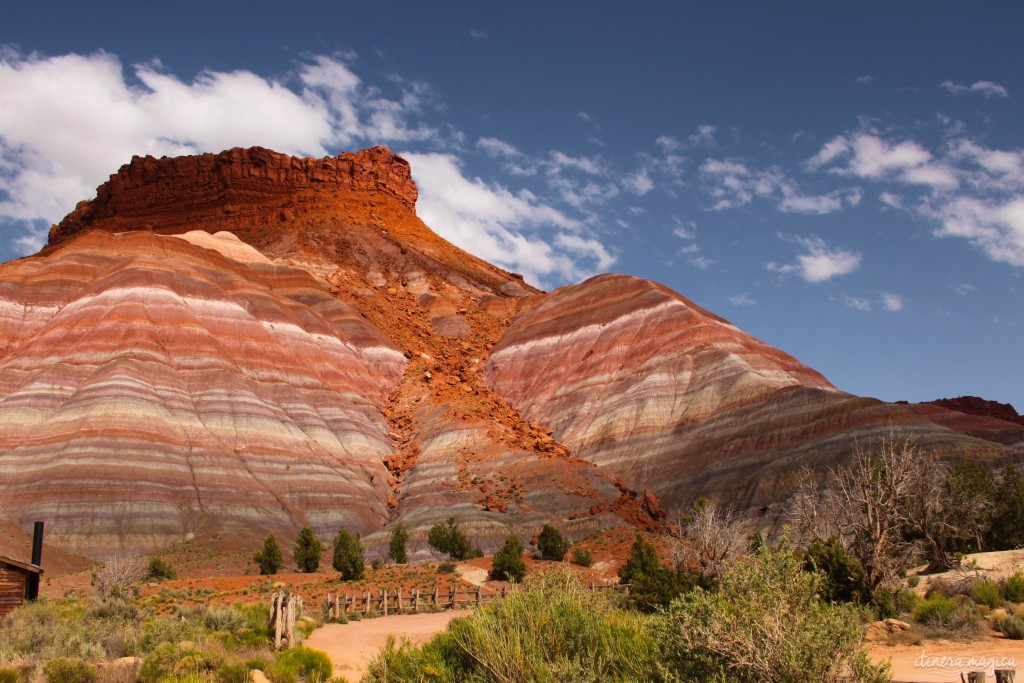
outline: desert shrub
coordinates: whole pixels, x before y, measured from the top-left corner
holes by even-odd
[[[139,672],[139,679],[145,683],[159,683],[169,678],[192,677],[206,679],[214,678],[215,673],[224,663],[223,656],[169,643],[163,643],[143,659]]]
[[[999,606],[1000,602],[1000,587],[996,582],[986,579],[980,579],[974,581],[972,585],[972,598],[976,603],[986,605],[993,609]]]
[[[912,615],[915,622],[931,627],[945,630],[971,632],[977,629],[979,622],[979,616],[972,601],[962,596],[952,597],[936,593],[916,603]]]
[[[456,562],[446,561],[438,564],[437,572],[443,574],[451,574],[455,573],[457,567]]]
[[[322,543],[313,533],[309,527],[305,527],[301,530],[297,539],[293,556],[300,571],[306,573],[311,573],[317,571],[322,557]]]
[[[1014,615],[1008,615],[998,622],[998,628],[1007,638],[1015,640],[1020,640],[1024,639],[1024,620]]]
[[[241,662],[234,662],[230,663],[224,663],[217,669],[216,674],[219,683],[247,683],[249,680],[249,670],[246,664]]]
[[[22,683],[26,679],[19,670],[15,668],[6,666],[0,666],[0,683]]]
[[[575,548],[572,554],[574,563],[583,567],[590,567],[593,563],[592,555],[590,550],[585,548]]]
[[[422,647],[390,641],[370,664],[366,681],[648,681],[657,679],[656,646],[643,615],[616,609],[603,594],[587,591],[571,570],[561,569],[529,578],[522,589],[512,593],[504,600],[478,610],[471,616],[453,620],[447,631],[436,636]]]
[[[94,683],[96,679],[96,670],[89,664],[79,659],[57,658],[51,660],[44,665],[43,671],[50,683]]]
[[[1009,602],[1018,603],[1024,602],[1024,576],[1019,572],[1015,572],[1014,574],[1000,582],[1000,591],[1003,598]]]
[[[262,549],[253,556],[253,560],[258,567],[261,575],[272,575],[277,573],[281,567],[282,563],[282,555],[279,547],[273,534],[269,534],[265,541]]]
[[[558,529],[549,524],[545,524],[538,538],[537,544],[537,548],[540,554],[540,559],[551,561],[562,561],[568,551],[570,544],[568,540]]]
[[[865,581],[865,573],[861,564],[847,553],[837,537],[833,536],[826,541],[816,539],[807,550],[804,557],[804,565],[807,570],[820,572],[824,578],[823,585],[822,599],[831,602],[849,602],[864,603],[869,593]]]
[[[371,561],[370,565],[373,570],[378,571],[383,568],[384,564],[383,560],[379,558],[375,558],[375,559]]]
[[[202,616],[203,625],[212,631],[226,631],[232,633],[237,633],[249,627],[250,622],[246,615],[240,608],[229,606],[225,607],[215,606],[206,606]]]
[[[339,572],[342,580],[358,580],[363,578],[365,570],[364,562],[365,550],[358,535],[353,536],[345,527],[341,526],[334,540],[333,568]]]
[[[88,660],[128,656],[137,654],[142,633],[134,608],[126,607],[120,601],[104,603],[89,609],[73,600],[53,600],[42,598],[19,607],[0,622],[0,661],[8,661],[21,657],[33,657],[37,662],[62,657]]]
[[[659,608],[667,606],[672,599],[681,593],[684,584],[676,573],[660,564],[654,546],[637,533],[631,551],[631,555],[619,572],[620,583],[629,584],[629,598],[633,606],[644,612],[653,612]]]
[[[275,664],[270,667],[276,674],[282,671],[290,671],[298,678],[313,682],[330,681],[333,671],[333,666],[328,656],[321,652],[300,645],[286,650],[280,654]],[[271,676],[275,683],[286,683],[283,681],[278,681]]]
[[[826,579],[819,573],[805,571],[800,560],[787,550],[762,548],[751,557],[724,569],[714,590],[697,587],[673,601],[667,611],[656,619],[662,662],[678,680],[738,681],[748,683],[814,680],[825,683],[889,681],[886,667],[873,665],[860,647],[861,633],[858,611],[853,605],[822,603],[818,598]]]
[[[151,650],[163,643],[174,643],[195,640],[201,632],[201,627],[195,620],[167,618],[155,618],[146,622],[143,630],[142,645],[143,650]]]
[[[176,578],[176,572],[172,565],[165,559],[158,557],[151,557],[142,580],[153,581],[171,580]]]
[[[446,523],[440,523],[431,527],[428,533],[428,543],[432,548],[454,560],[462,561],[472,556],[475,550],[469,540],[460,529],[454,517],[450,517]]]
[[[909,588],[916,588],[920,583],[921,577],[916,574],[907,577],[906,581]]]
[[[526,565],[522,557],[524,550],[523,545],[515,535],[510,535],[493,558],[489,578],[517,582],[522,582],[526,572]]]
[[[389,557],[395,564],[404,564],[408,562],[407,544],[408,540],[408,532],[403,523],[399,522],[393,529],[389,538]]]

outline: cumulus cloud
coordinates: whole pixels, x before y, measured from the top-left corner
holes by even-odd
[[[781,264],[773,262],[766,264],[767,269],[783,274],[796,273],[806,281],[812,283],[820,283],[851,273],[859,268],[861,261],[861,255],[847,250],[829,247],[820,237],[798,238],[794,241],[802,246],[806,252],[797,256],[795,263]]]
[[[854,310],[862,312],[870,312],[873,308],[870,300],[860,297],[845,295],[842,298],[843,303],[848,307]]]
[[[859,132],[850,137],[840,135],[827,142],[806,164],[807,169],[814,171],[827,167],[831,173],[875,180],[894,178],[909,184],[925,185],[940,189],[954,189],[959,183],[955,173],[948,165],[935,161],[933,155],[921,145],[913,141],[903,141],[892,143],[870,132]]]
[[[1004,199],[968,196],[958,196],[946,201],[927,204],[921,208],[921,212],[939,222],[940,226],[936,231],[937,236],[964,238],[994,261],[1003,262],[1015,266],[1024,266],[1024,197],[1017,196]]]
[[[750,306],[756,304],[756,300],[754,300],[748,292],[742,292],[735,295],[728,297],[730,303],[735,306]]]
[[[897,312],[902,311],[906,308],[907,300],[903,297],[896,294],[883,292],[881,295],[881,301],[883,309],[888,312]]]
[[[421,189],[418,212],[425,222],[446,239],[486,260],[523,274],[531,283],[543,285],[552,281],[559,283],[567,279],[579,279],[607,269],[617,260],[600,241],[583,233],[583,226],[557,209],[540,201],[528,192],[515,193],[500,185],[465,176],[458,159],[452,155],[436,153],[405,153],[405,157],[411,162],[414,178]]]
[[[230,147],[260,145],[295,155],[326,155],[329,147],[362,141],[385,142],[427,140],[439,134],[435,129],[414,120],[423,109],[432,105],[434,94],[425,84],[392,79],[398,97],[387,98],[379,88],[366,86],[339,56],[317,56],[297,66],[296,71],[282,78],[267,78],[245,70],[226,72],[206,70],[187,81],[165,71],[158,62],[134,65],[126,70],[116,56],[103,52],[50,57],[37,54],[22,54],[8,49],[0,53],[0,92],[4,92],[0,115],[0,218],[22,222],[26,232],[14,238],[22,252],[37,248],[47,225],[58,220],[134,154],[171,155],[223,150]]]
[[[709,124],[704,124],[699,126],[696,132],[687,137],[690,146],[714,146],[715,142],[715,134],[717,131],[717,126]]]
[[[806,194],[800,190],[799,186],[778,167],[763,169],[752,168],[745,161],[738,159],[721,159],[709,158],[700,167],[699,171],[705,190],[713,200],[712,209],[721,210],[746,205],[757,199],[774,201],[778,209],[783,212],[821,215],[839,211],[843,206],[844,194],[838,191],[823,195]],[[844,197],[852,205],[860,201],[860,194],[846,192]]]
[[[980,94],[987,98],[995,97],[1004,98],[1009,96],[1007,89],[1003,86],[997,83],[990,81],[978,81],[969,86],[957,84],[950,80],[946,80],[940,84],[940,87],[957,96],[969,94]]]

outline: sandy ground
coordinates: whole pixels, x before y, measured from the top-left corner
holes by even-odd
[[[919,645],[903,645],[893,646],[874,644],[868,646],[868,651],[873,661],[879,662],[889,659],[892,665],[893,681],[909,683],[960,683],[960,672],[988,670],[988,681],[994,681],[994,675],[989,667],[1017,669],[1018,674],[1024,673],[1024,641],[1015,641],[994,637],[970,642],[927,641]],[[968,660],[973,657],[974,663]],[[1011,664],[1007,659],[1014,660]]]
[[[399,640],[404,637],[415,643],[425,643],[431,636],[445,628],[451,619],[470,614],[470,609],[436,613],[392,616],[351,622],[347,624],[327,624],[316,630],[303,642],[305,646],[323,651],[331,658],[336,676],[344,676],[351,683],[357,683],[366,672],[367,661],[375,655],[390,635]]]

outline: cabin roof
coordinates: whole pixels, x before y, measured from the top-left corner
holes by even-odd
[[[5,564],[15,569],[37,574],[41,574],[45,571],[41,567],[0,555],[0,564]]]

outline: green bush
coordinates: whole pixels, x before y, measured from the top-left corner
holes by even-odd
[[[455,573],[457,566],[455,562],[447,561],[438,564],[437,568],[437,572],[443,574],[451,574]]]
[[[492,562],[492,567],[489,574],[489,578],[497,580],[505,580],[515,582],[521,582],[526,575],[526,565],[522,557],[524,550],[523,545],[515,535],[509,535],[504,544],[494,556]]]
[[[322,557],[322,543],[319,539],[315,537],[312,531],[309,527],[305,527],[301,530],[297,539],[293,555],[296,563],[300,571],[306,573],[311,573],[317,571]]]
[[[310,682],[330,681],[333,673],[333,666],[328,656],[322,652],[301,646],[297,646],[283,651],[278,657],[273,669],[282,669],[293,672],[297,677]],[[283,680],[275,683],[285,683]]]
[[[399,522],[393,529],[389,538],[389,557],[395,564],[406,564],[408,561],[407,544],[408,540],[408,532],[403,523]]]
[[[559,562],[563,561],[565,556],[568,551],[570,544],[568,540],[558,529],[549,524],[545,524],[538,538],[537,547],[540,554],[540,559]]]
[[[257,565],[261,575],[272,575],[277,573],[281,567],[282,563],[282,555],[279,547],[273,534],[270,534],[265,540],[263,548],[253,556],[253,560]]]
[[[223,664],[223,658],[217,655],[197,650],[191,647],[180,648],[177,644],[165,643],[158,646],[154,651],[144,658],[139,671],[139,678],[145,683],[160,683],[171,677],[178,678],[188,676],[193,677],[213,675]]]
[[[577,548],[573,550],[573,562],[578,565],[584,567],[588,567],[592,566],[593,562],[591,551],[585,548]]]
[[[216,672],[218,683],[247,683],[249,680],[249,668],[245,663],[237,662],[235,663],[224,663],[218,668]]]
[[[158,557],[151,557],[142,580],[149,581],[154,581],[171,580],[176,578],[176,572],[171,564],[165,559]]]
[[[57,658],[51,660],[44,665],[43,671],[50,683],[94,683],[97,675],[95,669],[87,663],[79,659]]]
[[[629,599],[636,608],[644,612],[653,612],[668,605],[671,600],[682,592],[683,584],[678,575],[660,564],[654,547],[651,543],[644,540],[641,534],[637,533],[631,551],[631,555],[619,572],[620,583],[629,585]]]
[[[365,571],[364,559],[365,551],[358,534],[354,536],[345,527],[341,526],[334,540],[334,549],[332,567],[341,574],[341,579],[345,581],[363,579]]]
[[[972,582],[972,598],[978,604],[982,604],[994,609],[999,606],[1001,601],[1000,588],[996,582],[986,579],[980,579]]]
[[[250,622],[245,613],[239,607],[231,607],[207,606],[203,613],[202,619],[204,626],[212,631],[226,631],[235,634],[249,627]]]
[[[451,559],[461,561],[467,559],[473,555],[475,550],[469,540],[460,529],[454,517],[450,517],[446,523],[440,523],[432,526],[428,533],[428,544],[437,551],[446,555]]]
[[[762,681],[871,682],[890,681],[886,667],[873,665],[860,647],[861,631],[857,608],[851,605],[822,603],[818,598],[827,579],[819,573],[805,571],[800,560],[785,548],[771,549],[763,547],[751,557],[725,569],[719,576],[717,589],[696,588],[673,601],[666,613],[656,619],[662,662],[678,680],[704,680],[758,683]]]
[[[837,537],[833,536],[826,541],[815,540],[805,553],[804,562],[805,570],[822,572],[824,579],[822,599],[831,602],[855,602],[861,604],[865,602],[868,594],[863,566],[847,553]]]
[[[979,616],[972,601],[962,596],[958,597],[950,597],[937,592],[916,603],[912,614],[914,621],[930,627],[948,630],[973,630],[977,628],[979,621]]]
[[[19,670],[15,668],[6,666],[0,666],[0,683],[22,683],[26,679]]]
[[[1014,615],[1008,615],[999,622],[998,628],[1007,638],[1015,640],[1020,640],[1024,639],[1024,620]]]
[[[603,594],[588,591],[568,568],[530,577],[521,589],[510,594],[506,599],[480,609],[468,617],[453,620],[448,629],[421,647],[405,642],[397,645],[392,639],[371,663],[365,681],[379,682],[426,681],[594,681],[636,682],[657,680],[657,647],[647,626],[647,618],[635,613],[616,609]]]
[[[1020,572],[1016,572],[1012,575],[1004,580],[1000,583],[1000,591],[1003,598],[1009,602],[1018,603],[1024,602],[1024,576]]]

